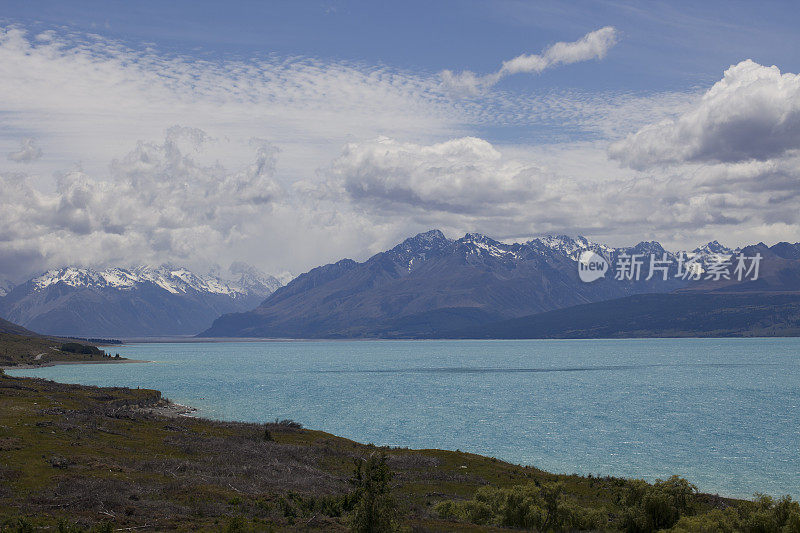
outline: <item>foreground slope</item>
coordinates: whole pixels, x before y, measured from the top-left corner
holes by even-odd
[[[353,526],[367,498],[380,498],[375,511],[406,531],[488,531],[509,528],[568,530],[653,531],[675,525],[682,531],[714,531],[726,522],[733,530],[777,532],[800,521],[800,509],[795,502],[763,499],[753,503],[700,494],[686,481],[676,478],[654,484],[616,478],[553,474],[476,455],[452,451],[381,448],[306,429],[288,421],[262,424],[219,422],[176,415],[177,410],[156,391],[64,385],[44,380],[0,376],[0,530],[32,531],[36,528],[63,531],[109,530],[294,531],[344,531]],[[385,469],[379,469],[369,489],[354,474],[354,465],[385,454]],[[751,529],[766,521],[773,529]]]

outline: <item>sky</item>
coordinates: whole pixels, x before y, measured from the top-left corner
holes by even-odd
[[[346,257],[362,260],[418,232],[439,227],[452,239],[476,231],[507,242],[549,234],[580,235],[618,247],[656,239],[672,250],[690,249],[714,239],[730,246],[800,240],[800,76],[800,11],[790,2],[335,2],[16,2],[0,0],[0,278],[18,282],[46,269],[70,265],[103,267],[171,263],[208,271],[240,260],[271,273],[297,273]]]

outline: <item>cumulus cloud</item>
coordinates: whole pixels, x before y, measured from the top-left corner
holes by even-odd
[[[338,206],[351,204],[369,214],[368,219],[378,221],[406,221],[406,227],[440,227],[453,236],[474,230],[503,238],[522,239],[547,233],[583,234],[618,245],[632,244],[644,239],[656,239],[673,248],[692,247],[716,238],[739,244],[779,238],[792,239],[800,229],[800,212],[795,208],[800,191],[796,186],[800,160],[699,165],[691,169],[677,168],[621,172],[614,161],[607,159],[603,142],[537,148],[500,149],[481,139],[467,137],[426,145],[384,139],[348,145],[324,173],[337,188],[325,191],[331,196],[338,194]]]
[[[659,213],[683,234],[699,233],[708,234],[713,227],[723,227],[726,234],[751,235],[744,242],[780,238],[794,241],[800,228],[800,216],[796,208],[800,193],[800,76],[782,72],[775,66],[767,67],[746,59],[726,70],[723,77],[698,99],[675,116],[646,125],[611,145],[608,150],[609,156],[635,171],[635,176],[649,176],[657,182],[652,194],[658,200],[653,212]]]
[[[618,31],[613,27],[607,26],[588,33],[578,40],[573,42],[558,42],[547,48],[541,54],[523,54],[503,62],[501,68],[494,73],[482,76],[478,75],[471,71],[464,71],[456,73],[446,69],[440,73],[444,86],[453,92],[475,95],[494,85],[507,76],[520,73],[538,74],[545,70],[559,65],[570,64],[595,59],[603,59],[607,53],[618,41]]]
[[[373,202],[377,206],[397,206],[465,213],[502,211],[509,204],[523,202],[540,195],[546,187],[547,177],[539,167],[503,158],[498,150],[485,140],[473,137],[464,137],[430,145],[399,142],[386,137],[370,142],[348,144],[328,170],[330,176],[341,183],[348,195],[356,200]]]
[[[15,162],[26,163],[40,159],[42,155],[42,152],[40,148],[36,146],[35,140],[31,138],[26,138],[21,141],[20,150],[8,153],[8,159]]]
[[[800,149],[800,76],[789,73],[782,74],[776,66],[767,67],[746,59],[726,70],[722,79],[707,91],[696,105],[678,117],[649,125],[611,145],[609,152],[611,157],[632,168],[643,169],[657,165],[689,163],[740,162],[749,160],[766,161]]]

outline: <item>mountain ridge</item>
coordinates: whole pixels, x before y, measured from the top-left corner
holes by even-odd
[[[613,263],[621,254],[653,254],[674,259],[677,253],[667,252],[657,241],[642,241],[634,246],[617,248],[593,242],[584,237],[546,236],[519,243],[504,243],[479,233],[468,233],[460,239],[447,239],[440,230],[430,230],[408,238],[392,248],[374,255],[362,262],[346,259],[312,269],[276,291],[254,310],[221,316],[201,336],[306,337],[398,337],[430,334],[438,327],[467,327],[590,302],[615,299],[641,293],[670,292],[686,287],[687,281],[675,278],[629,281],[615,281],[613,272],[591,284],[578,280],[577,261],[583,251],[592,250]],[[687,254],[704,266],[714,255],[739,251],[712,241]]]

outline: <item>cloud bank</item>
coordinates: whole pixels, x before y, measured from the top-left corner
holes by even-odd
[[[281,198],[281,186],[274,181],[276,149],[265,141],[254,141],[254,156],[251,164],[237,170],[228,170],[220,165],[204,166],[197,163],[186,150],[203,143],[206,137],[200,130],[173,126],[162,143],[141,142],[125,156],[112,162],[108,175],[94,178],[77,168],[60,176],[52,194],[37,188],[28,175],[17,173],[0,173],[0,246],[0,254],[6,274],[13,275],[41,266],[42,261],[51,258],[64,265],[110,261],[122,264],[134,264],[171,257],[177,260],[195,258],[202,250],[217,249],[228,241],[236,240],[251,219],[269,213],[272,204]]]

